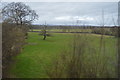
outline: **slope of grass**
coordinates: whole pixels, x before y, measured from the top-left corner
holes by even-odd
[[[14,77],[27,78],[42,78],[49,77],[46,74],[45,68],[48,68],[55,65],[50,63],[54,61],[52,60],[56,60],[56,58],[62,51],[63,50],[69,48],[69,41],[73,40],[72,39],[72,35],[71,33],[67,34],[63,33],[62,34],[60,33],[56,33],[52,34],[52,36],[51,37],[47,37],[47,39],[46,40],[42,40],[43,37],[38,35],[38,33],[29,33],[28,40],[27,39],[28,44],[24,46],[24,48],[22,52],[23,53],[21,53],[16,57],[14,59],[16,62],[11,69],[10,72],[11,75],[14,75]],[[115,45],[116,39],[113,37],[105,37],[107,47],[106,45],[106,48],[107,52],[106,52],[107,54],[105,55],[111,55],[108,57],[113,57],[109,59],[112,59],[113,63],[113,64],[108,65],[113,68],[113,73],[114,71],[115,73],[114,69],[115,70],[114,66],[111,66],[115,63],[116,57],[116,49]],[[97,49],[99,48],[99,44],[100,38],[99,36],[89,35],[88,36],[91,42],[91,44],[93,44],[94,45],[90,47],[95,47]]]

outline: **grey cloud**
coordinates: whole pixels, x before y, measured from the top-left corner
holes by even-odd
[[[70,24],[75,22],[76,21],[68,20],[69,21],[62,20],[58,20],[54,19],[57,17],[68,16],[82,16],[80,17],[85,16],[91,17],[95,19],[98,19],[98,21],[100,21],[99,18],[100,20],[102,13],[102,9],[104,9],[104,11],[105,17],[108,17],[110,21],[112,15],[113,16],[114,16],[116,22],[117,16],[117,12],[118,8],[117,6],[117,2],[85,2],[87,3],[79,2],[37,2],[39,3],[35,2],[31,2],[27,3],[24,3],[28,5],[37,12],[39,16],[39,20],[37,22],[37,20],[33,23],[36,24],[44,24],[44,23],[46,20],[48,24]],[[86,21],[88,20],[84,21],[87,24],[97,24],[95,20],[93,21]],[[106,19],[108,18],[104,18]]]

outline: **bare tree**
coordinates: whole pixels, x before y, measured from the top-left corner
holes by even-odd
[[[46,20],[45,23],[43,26],[42,32],[43,38],[43,40],[45,40],[47,35],[47,29]]]
[[[13,2],[8,4],[4,7],[3,6],[2,13],[3,17],[3,21],[5,21],[9,23],[14,23],[18,25],[29,24],[33,21],[38,18],[38,16],[35,11],[30,9],[30,7],[20,2],[15,2],[17,3]]]
[[[44,35],[43,40],[45,40],[47,35],[46,33],[47,31],[46,32],[47,25],[45,23],[43,31],[43,37]]]

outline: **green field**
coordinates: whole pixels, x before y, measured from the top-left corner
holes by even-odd
[[[90,29],[48,29],[45,31],[58,32],[92,32],[92,30]],[[33,31],[41,31],[41,29],[33,29]]]
[[[63,50],[68,50],[70,42],[73,40],[73,34],[69,33],[52,33],[50,37],[46,37],[48,38],[46,40],[42,40],[43,36],[39,36],[38,33],[30,32],[27,41],[26,39],[27,44],[25,45],[23,50],[18,56],[14,57],[15,62],[16,61],[11,68],[9,72],[10,76],[10,77],[23,78],[46,78],[48,77],[45,70],[47,67],[48,69],[52,66],[53,66],[52,62],[56,60],[56,57],[59,57]],[[115,69],[116,61],[117,61],[116,56],[116,38],[111,36],[105,36],[106,54],[108,58],[109,56],[109,62],[111,63],[107,64],[107,65],[111,71],[110,70],[110,75],[112,74],[111,78],[112,77],[116,77]],[[100,36],[98,35],[92,34],[88,34],[87,37],[91,43],[89,43],[93,45],[91,47],[96,49],[96,52],[99,48]],[[86,58],[90,57],[88,56],[90,55],[86,55]],[[103,57],[103,63],[105,59]],[[93,54],[96,55],[98,54]]]

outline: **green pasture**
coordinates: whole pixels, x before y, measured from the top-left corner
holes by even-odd
[[[28,39],[26,40],[27,44],[25,45],[23,50],[20,54],[15,57],[14,58],[15,62],[16,61],[11,68],[9,72],[9,73],[11,77],[22,78],[46,78],[48,77],[46,73],[46,68],[48,68],[55,65],[51,64],[57,57],[61,54],[63,50],[67,49],[71,46],[69,45],[73,39],[74,34],[70,33],[52,33],[51,36],[47,37],[47,39],[45,40],[41,39],[44,37],[37,34],[39,33],[29,32]],[[106,56],[107,54],[110,59],[110,62],[112,63],[108,64],[108,65],[111,71],[111,73],[109,73],[114,75],[110,77],[115,77],[115,66],[114,68],[116,61],[116,38],[112,36],[105,36],[104,39],[105,37],[106,52]],[[93,34],[90,34],[86,35],[90,38],[88,38],[92,45],[91,47],[96,49],[97,50],[99,49],[100,43],[100,36],[98,35]],[[85,55],[88,57],[89,57],[89,55]],[[95,53],[94,55],[96,55]],[[104,59],[103,60],[104,62]]]
[[[45,31],[58,32],[92,32],[92,30],[90,29],[48,29]],[[41,31],[41,29],[33,29],[33,31]]]

